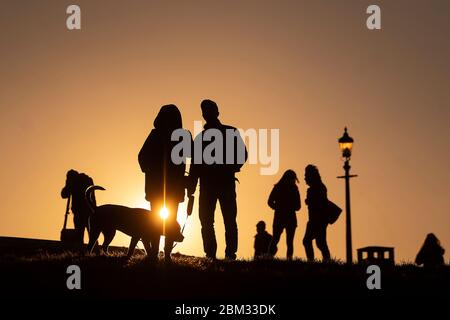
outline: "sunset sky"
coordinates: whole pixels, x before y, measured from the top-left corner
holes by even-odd
[[[355,141],[351,172],[360,176],[351,181],[353,236],[353,248],[374,245],[395,246],[397,262],[413,260],[427,233],[434,232],[450,252],[450,176],[448,166],[450,162],[450,41],[450,1],[312,1],[166,1],[22,1],[2,0],[0,14],[0,145],[2,151],[0,161],[0,236],[59,239],[66,202],[59,195],[70,167],[86,173],[107,190],[97,193],[98,204],[113,203],[140,207],[148,205],[144,199],[144,175],[139,168],[137,155],[153,124],[153,120],[162,105],[174,103],[181,109],[185,128],[192,131],[194,120],[201,120],[200,101],[208,97],[218,103],[223,123],[246,129],[280,129],[280,169],[276,175],[262,177],[259,165],[245,165],[239,175],[238,196],[239,258],[250,258],[253,253],[253,239],[258,221],[264,219],[271,233],[273,213],[266,203],[272,187],[286,169],[294,169],[299,177],[302,202],[294,244],[294,257],[306,258],[302,240],[307,219],[306,188],[303,178],[305,165],[313,163],[319,168],[330,199],[344,208],[344,181],[335,177],[344,174],[337,141],[346,125]],[[192,216],[187,222],[184,241],[173,252],[203,256],[197,202]],[[331,256],[345,260],[345,215],[327,230]],[[366,27],[366,9],[371,3],[380,5],[382,12],[382,30],[370,32]],[[66,30],[66,8],[70,3],[81,6],[82,30]],[[224,229],[221,214],[217,208],[216,225],[219,257],[224,255]],[[129,237],[119,233],[112,244],[128,246]],[[280,242],[278,257],[285,257],[286,250],[284,234]],[[186,216],[182,205],[179,218],[182,224]]]

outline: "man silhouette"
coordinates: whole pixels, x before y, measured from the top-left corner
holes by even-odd
[[[74,227],[77,232],[78,236],[78,242],[83,245],[84,231],[88,227],[88,220],[90,212],[90,209],[85,197],[85,192],[88,187],[94,184],[92,178],[87,175],[83,173],[79,173],[72,169],[67,172],[65,185],[61,192],[61,197],[65,199],[72,197],[72,204],[71,208],[74,216]],[[93,193],[93,201],[95,204],[95,196]]]
[[[235,175],[241,168],[247,158],[247,151],[237,129],[223,124],[218,120],[219,112],[217,104],[210,100],[202,100],[201,105],[202,115],[206,123],[203,131],[195,138],[194,147],[202,153],[194,152],[189,174],[190,182],[187,195],[192,195],[195,191],[198,179],[200,180],[199,213],[204,250],[208,258],[216,259],[217,245],[214,228],[214,215],[217,201],[219,201],[224,221],[226,246],[225,255],[226,259],[235,260],[238,243],[238,232],[236,220],[237,212],[235,185],[236,180]],[[220,145],[211,152],[212,159],[207,159],[207,150],[211,150],[211,145]],[[217,133],[222,138],[216,138]]]

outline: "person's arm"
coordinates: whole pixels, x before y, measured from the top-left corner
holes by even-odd
[[[260,246],[258,242],[258,238],[259,237],[255,236],[254,245],[254,258],[258,258],[261,254],[261,251]]]
[[[323,202],[327,202],[328,200],[327,193],[327,189],[325,185],[323,184],[322,183],[323,187],[321,190],[321,194],[322,200]]]
[[[69,183],[66,178],[66,183],[62,190],[61,191],[61,197],[64,199],[66,199],[70,197],[71,193],[71,192],[70,188]]]
[[[190,131],[186,130],[189,134],[191,147],[190,148],[190,153],[185,155],[187,157],[184,159],[185,163],[183,176],[186,172],[188,176],[184,176],[184,181],[185,187],[187,190],[188,196],[192,195],[194,193],[188,193],[193,189],[191,185],[191,179],[190,175],[191,173],[191,169],[193,169],[193,161],[194,143]],[[190,163],[188,164],[187,158],[190,158]],[[194,191],[195,193],[195,189],[194,187]]]
[[[194,164],[191,163],[188,177],[187,181],[188,181],[187,189],[188,195],[189,196],[195,193],[199,177],[199,170],[198,165]]]
[[[187,192],[188,190],[188,196],[194,194],[196,189],[197,184],[200,177],[201,165],[202,159],[197,159],[197,157],[202,157],[202,147],[200,154],[196,154],[195,151],[195,146],[202,143],[202,138],[200,133],[193,141],[192,143],[191,150],[191,162],[189,170]]]
[[[271,192],[268,199],[268,205],[271,209],[275,210],[276,208],[277,203],[276,198],[276,187],[275,185]]]
[[[147,138],[144,143],[138,155],[138,161],[142,172],[147,172],[148,170],[148,164],[150,156],[151,145],[152,135],[153,130]]]
[[[64,187],[61,192],[61,197],[64,199],[66,199],[70,197],[70,193],[67,187]]]
[[[248,158],[248,152],[245,144],[240,134],[239,130],[235,128],[236,132],[237,132],[235,140],[235,149],[236,161],[239,160],[240,160],[237,155],[238,155],[238,152],[244,151],[244,157],[243,161],[235,164],[236,168],[235,171],[238,172],[239,172],[241,168],[247,160]]]
[[[295,193],[294,205],[295,211],[296,211],[300,210],[301,206],[301,202],[300,195],[298,188],[296,188]]]
[[[308,207],[310,204],[310,202],[311,192],[309,187],[307,190],[307,195],[305,199],[305,203]]]

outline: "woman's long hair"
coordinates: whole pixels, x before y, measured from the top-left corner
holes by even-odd
[[[157,116],[154,121],[154,128],[158,130],[166,131],[171,133],[172,131],[177,129],[182,128],[182,117],[180,111],[176,105],[171,104],[162,106]]]
[[[315,165],[310,164],[306,166],[305,171],[305,176],[307,176],[309,181],[314,184],[317,184],[322,182],[321,176],[318,169]]]
[[[286,170],[281,178],[276,184],[276,186],[288,186],[293,185],[295,186],[299,181],[296,174],[294,170],[288,169],[290,170]]]
[[[443,249],[441,246],[439,239],[432,233],[429,233],[426,237],[426,238],[422,247],[422,250],[426,249],[425,250],[437,248]]]

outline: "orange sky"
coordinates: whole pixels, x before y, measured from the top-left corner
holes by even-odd
[[[303,168],[311,162],[318,166],[329,191],[329,198],[344,208],[344,183],[335,177],[343,173],[337,140],[346,124],[355,141],[352,172],[360,176],[352,181],[353,246],[379,245],[396,246],[396,261],[413,260],[427,232],[435,232],[446,249],[450,248],[449,187],[449,107],[450,1],[406,1],[382,2],[382,31],[368,31],[365,25],[365,8],[374,1],[78,1],[82,11],[82,31],[67,31],[65,8],[73,1],[3,1],[0,13],[0,140],[2,151],[0,172],[0,235],[58,239],[66,202],[59,197],[67,169],[74,168],[90,175],[108,190],[98,194],[98,202],[144,206],[144,177],[138,166],[137,154],[151,127],[156,113],[163,104],[174,103],[180,107],[186,129],[193,130],[193,120],[201,120],[200,101],[206,97],[218,101],[222,122],[242,128],[280,128],[280,172],[274,176],[260,176],[258,165],[246,165],[239,176],[238,195],[239,257],[251,257],[256,222],[262,218],[271,230],[273,214],[266,204],[269,191],[285,169],[292,168],[303,178]],[[175,249],[187,254],[203,255],[196,205],[186,228],[186,240]],[[345,259],[345,219],[341,219],[328,230],[329,245],[333,256]],[[301,242],[305,227],[307,212],[303,203],[295,239],[295,256],[306,257]],[[224,246],[222,217],[216,212],[219,254],[223,256]],[[119,234],[113,243],[127,246],[129,237]],[[284,235],[281,240],[279,256],[285,257]],[[303,201],[306,189],[302,179],[300,189]]]

